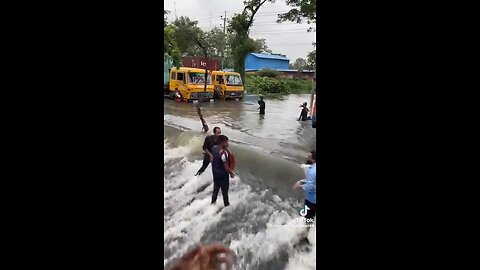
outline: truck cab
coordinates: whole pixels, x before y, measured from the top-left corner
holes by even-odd
[[[202,99],[213,99],[213,94],[214,86],[212,80],[211,72],[207,72],[207,86],[206,91],[204,91],[205,75],[205,70],[196,68],[184,67],[177,68],[172,66],[169,73],[169,96],[173,99],[175,95],[179,96],[184,101],[190,101]]]
[[[244,88],[242,80],[240,74],[236,72],[220,71],[212,71],[215,93],[218,98],[229,99],[239,99],[243,98]]]

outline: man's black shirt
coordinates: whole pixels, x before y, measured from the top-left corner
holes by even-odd
[[[206,137],[203,146],[204,151],[205,149],[212,153],[213,146],[216,145],[215,135],[211,135]]]
[[[261,109],[265,109],[265,102],[263,100],[259,100],[258,103]]]
[[[260,114],[265,114],[265,102],[263,100],[259,100],[258,103],[260,107],[259,110],[260,110]]]

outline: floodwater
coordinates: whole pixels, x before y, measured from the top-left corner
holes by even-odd
[[[225,209],[220,191],[216,205],[210,204],[213,187],[211,170],[211,166],[200,176],[194,176],[202,164],[202,146],[205,135],[194,104],[176,103],[170,100],[164,100],[164,170],[164,247],[164,267],[167,269],[187,251],[198,243],[220,242],[234,250],[234,269],[263,270],[298,269],[315,269],[316,227],[308,229],[297,219],[301,217],[299,213],[303,206],[303,192],[292,190],[292,185],[298,180],[306,178],[300,164],[304,163],[310,150],[315,149],[316,135],[310,121],[302,122],[297,121],[301,110],[300,105],[304,102],[310,102],[310,95],[290,95],[282,99],[266,100],[266,114],[262,116],[258,114],[257,96],[246,96],[243,101],[212,102],[201,104],[202,113],[210,129],[208,135],[212,134],[213,127],[218,126],[230,140],[230,149],[235,153],[238,175],[230,181],[229,196],[231,205]]]

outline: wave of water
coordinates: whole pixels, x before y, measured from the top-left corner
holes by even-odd
[[[190,249],[199,243],[206,244],[219,241],[234,250],[234,269],[261,270],[278,269],[315,269],[316,231],[315,227],[308,230],[298,222],[299,216],[298,212],[303,206],[300,201],[290,198],[283,199],[269,189],[255,189],[245,181],[247,176],[236,177],[231,180],[229,191],[230,206],[224,209],[221,191],[215,205],[210,205],[213,186],[210,165],[202,176],[194,176],[196,172],[202,165],[202,160],[188,158],[201,144],[201,138],[194,137],[190,139],[179,137],[176,142],[164,141],[164,199],[164,243],[165,247],[164,260],[164,267],[167,269],[184,254]],[[178,145],[178,140],[183,141]]]

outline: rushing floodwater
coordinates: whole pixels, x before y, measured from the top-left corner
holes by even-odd
[[[283,100],[266,100],[266,116],[259,116],[255,97],[246,97],[244,101],[214,102],[202,104],[202,113],[210,128],[209,136],[215,126],[219,126],[224,134],[230,138],[230,147],[235,154],[238,176],[231,180],[229,189],[230,207],[224,208],[220,191],[216,206],[210,204],[213,187],[210,165],[202,176],[194,176],[202,164],[201,148],[205,135],[201,130],[202,126],[193,104],[175,103],[170,100],[164,100],[164,148],[165,152],[164,163],[165,172],[164,179],[164,243],[165,247],[164,265],[167,269],[188,250],[198,243],[220,242],[234,250],[234,269],[276,269],[315,269],[316,230],[298,226],[299,211],[303,206],[303,196],[301,191],[293,191],[292,186],[295,181],[305,178],[299,163],[304,163],[307,154],[311,149],[315,149],[316,136],[310,122],[297,122],[300,112],[300,104],[310,101],[310,95],[292,95]]]

